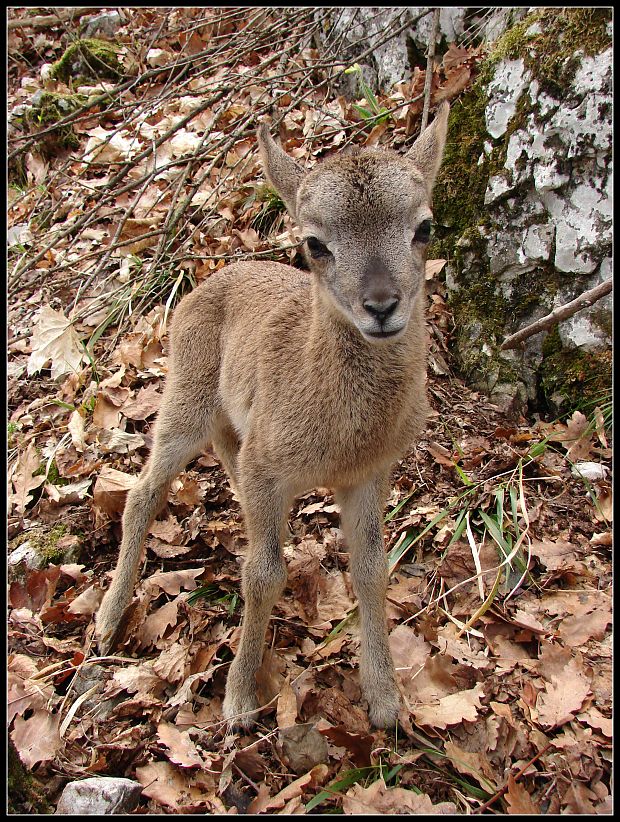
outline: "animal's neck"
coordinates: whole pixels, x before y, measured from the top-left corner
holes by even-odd
[[[392,380],[400,374],[405,377],[414,361],[419,363],[424,357],[424,346],[425,332],[423,322],[423,315],[419,299],[415,302],[407,329],[399,339],[394,341],[372,342],[363,337],[361,333],[338,309],[315,281],[313,285],[307,343],[308,349],[312,354],[312,359],[317,366],[333,364],[346,370],[361,368],[379,375],[382,370],[390,373]]]

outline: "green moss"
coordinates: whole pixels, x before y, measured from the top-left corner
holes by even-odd
[[[252,220],[251,227],[263,236],[267,237],[273,229],[279,218],[286,210],[284,203],[278,193],[270,186],[266,184],[257,187],[253,196],[256,201],[261,203],[260,209]]]
[[[449,303],[454,315],[455,329],[452,346],[460,372],[465,379],[485,390],[520,381],[519,365],[512,355],[499,353],[498,345],[506,334],[521,327],[541,304],[546,304],[566,282],[566,276],[553,267],[554,251],[552,247],[548,261],[512,279],[509,296],[503,295],[501,285],[490,269],[490,250],[486,237],[494,235],[493,212],[483,202],[490,177],[503,175],[512,186],[511,173],[505,166],[509,141],[516,131],[528,129],[531,116],[538,116],[527,89],[519,98],[505,133],[495,140],[486,131],[485,112],[488,102],[487,89],[500,60],[521,58],[541,88],[556,97],[563,97],[584,54],[598,54],[612,43],[606,27],[612,13],[607,9],[569,9],[543,8],[534,11],[506,32],[493,46],[472,88],[452,105],[444,158],[433,196],[433,208],[436,225],[435,236],[429,248],[429,258],[448,258],[450,274],[458,287],[449,294]],[[604,356],[570,352],[546,354],[545,373],[539,380],[543,398],[559,393],[569,402],[584,388],[583,369],[591,366],[593,370],[588,384],[596,391],[610,374]],[[532,225],[545,221],[544,215],[532,214]],[[526,195],[517,188],[511,188],[510,197]],[[503,218],[510,219],[506,204]],[[507,317],[512,328],[506,328]]]
[[[86,101],[86,97],[78,94],[64,94],[48,92],[42,92],[35,95],[33,106],[27,109],[23,116],[23,123],[30,133],[46,130],[83,106]],[[79,147],[79,140],[73,129],[71,124],[56,127],[52,132],[45,134],[37,144],[39,152],[44,156],[54,156],[59,149],[74,149]]]
[[[433,207],[435,222],[435,238],[429,249],[429,256],[452,258],[456,242],[466,231],[484,220],[484,197],[489,175],[487,160],[477,165],[478,159],[483,153],[486,132],[484,115],[488,97],[478,81],[467,94],[453,104],[450,114],[448,132],[442,165],[433,193]]]
[[[21,761],[12,740],[9,737],[8,748],[7,787],[7,809],[9,814],[30,815],[49,814],[53,812],[53,808],[46,799],[43,785],[31,775]]]
[[[596,403],[600,396],[611,391],[612,367],[612,350],[602,350],[588,351],[581,349],[563,349],[557,324],[542,343],[543,360],[539,369],[539,400],[542,405],[556,413],[560,411],[571,411],[585,405]]]
[[[65,524],[58,524],[48,531],[39,531],[29,532],[25,537],[39,556],[40,555],[46,564],[55,564],[64,561],[64,553],[63,549],[58,547],[58,541],[69,532]]]
[[[581,55],[595,56],[611,46],[611,37],[607,30],[607,25],[612,19],[611,8],[586,8],[545,8],[534,11],[502,35],[494,45],[482,67],[483,71],[493,68],[500,60],[522,58],[534,77],[551,96],[563,96],[581,62]],[[540,33],[527,33],[534,23],[540,29]]]
[[[58,61],[51,66],[50,75],[53,79],[61,80],[67,83],[78,78],[105,79],[117,80],[123,76],[123,71],[118,59],[118,49],[114,44],[92,38],[88,38],[73,42]]]

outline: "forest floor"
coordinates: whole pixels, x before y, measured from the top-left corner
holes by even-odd
[[[406,88],[373,102],[392,111],[390,133],[309,76],[319,56],[290,45],[295,25],[310,37],[314,19],[308,11],[293,9],[280,30],[269,9],[238,10],[176,9],[164,23],[158,9],[128,9],[115,37],[121,69],[134,81],[118,93],[120,79],[52,80],[40,66],[55,62],[78,33],[78,21],[9,30],[9,98],[11,107],[30,104],[37,91],[110,95],[108,100],[80,104],[71,123],[75,144],[42,148],[43,122],[24,115],[8,139],[14,151],[9,202],[8,551],[8,695],[10,739],[52,811],[66,782],[95,775],[130,777],[144,786],[136,813],[611,813],[612,571],[611,437],[606,409],[572,410],[560,419],[508,416],[454,375],[450,355],[452,321],[441,276],[443,260],[427,267],[427,322],[431,341],[428,383],[432,412],[424,436],[394,469],[386,514],[386,544],[391,570],[386,612],[403,705],[396,730],[371,729],[359,687],[356,609],[336,507],[328,489],[314,489],[297,501],[289,519],[288,586],[273,612],[257,688],[263,709],[253,732],[227,734],[221,710],[227,670],[238,643],[241,615],[240,566],[247,547],[240,507],[214,454],[208,452],[188,466],[171,487],[168,505],[151,527],[124,638],[113,655],[98,657],[93,639],[94,617],[116,562],[124,498],[146,460],[166,369],[168,320],[176,299],[230,259],[274,256],[295,262],[298,238],[273,197],[255,184],[261,173],[253,135],[257,107],[273,109],[277,85],[284,146],[303,162],[351,141],[405,143],[419,120],[424,71]],[[476,49],[457,51],[438,67],[434,94],[458,95],[475,69]],[[14,796],[14,812],[33,811],[33,800]],[[33,548],[40,567],[14,557]],[[307,69],[292,78],[285,72],[295,60]],[[207,56],[218,81],[201,68]]]

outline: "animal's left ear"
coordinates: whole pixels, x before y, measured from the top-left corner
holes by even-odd
[[[264,170],[268,180],[278,193],[284,202],[290,214],[297,220],[297,208],[296,204],[298,188],[304,175],[304,169],[292,158],[272,139],[267,124],[262,121],[257,132],[259,148]]]
[[[440,167],[448,128],[449,104],[445,100],[440,106],[433,121],[421,134],[405,156],[410,160],[423,175],[429,191],[433,186]]]

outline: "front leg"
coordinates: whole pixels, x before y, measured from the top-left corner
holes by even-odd
[[[386,494],[387,478],[382,476],[363,485],[337,490],[336,498],[341,508],[341,524],[350,553],[350,567],[353,584],[359,603],[361,638],[360,676],[362,691],[369,704],[369,718],[375,727],[386,727],[394,725],[398,713],[400,698],[395,677],[394,665],[389,647],[385,611],[385,600],[388,581],[388,568],[383,539],[383,507]]]
[[[254,723],[258,706],[255,675],[262,661],[265,634],[273,607],[286,585],[287,575],[286,565],[282,553],[282,537],[287,501],[279,489],[276,481],[264,475],[242,450],[242,458],[245,462],[239,474],[239,489],[248,539],[248,554],[242,569],[242,591],[245,603],[240,644],[228,674],[223,710],[231,728],[239,727],[248,728]]]

